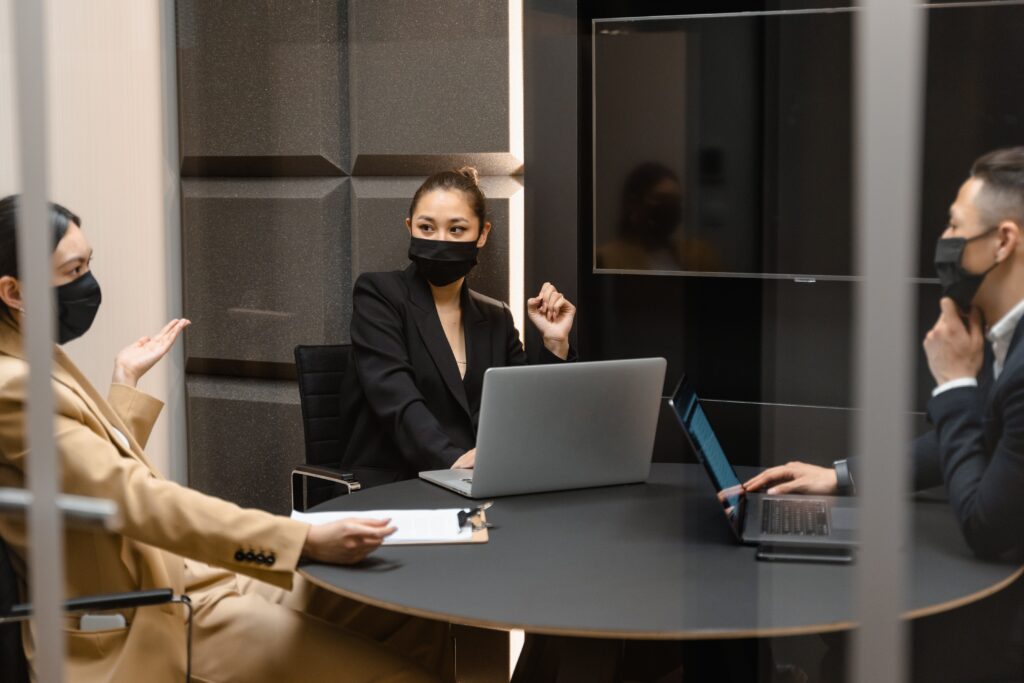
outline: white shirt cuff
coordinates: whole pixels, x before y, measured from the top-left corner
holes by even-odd
[[[976,378],[966,377],[948,381],[936,387],[932,392],[932,397],[938,396],[940,394],[949,390],[962,387],[977,387],[978,385]]]

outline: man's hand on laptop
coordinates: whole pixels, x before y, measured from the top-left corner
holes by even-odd
[[[798,493],[815,494],[835,494],[839,486],[835,469],[794,461],[787,464],[766,469],[743,484],[744,489],[748,491],[764,491],[769,495]]]
[[[455,461],[451,467],[451,469],[473,469],[475,462],[475,457],[476,449],[474,448],[466,452]]]

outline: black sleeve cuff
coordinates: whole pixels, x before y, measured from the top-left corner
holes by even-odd
[[[834,461],[833,465],[837,476],[837,492],[841,495],[852,495],[855,491],[854,481],[850,470],[848,461],[845,459]]]
[[[577,353],[574,347],[570,346],[566,359],[563,359],[554,354],[545,346],[541,346],[540,355],[538,359],[541,364],[553,364],[569,362],[576,362],[578,359]]]

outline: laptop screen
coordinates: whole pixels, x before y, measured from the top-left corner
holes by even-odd
[[[670,402],[697,456],[709,474],[727,518],[738,537],[742,530],[742,509],[745,502],[745,493],[735,472],[728,460],[708,420],[698,397],[683,374]]]

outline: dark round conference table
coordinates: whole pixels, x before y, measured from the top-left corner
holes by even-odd
[[[349,567],[306,564],[299,569],[312,582],[347,597],[396,611],[474,627],[593,638],[670,639],[765,637],[844,630],[855,627],[855,607],[851,594],[854,566],[756,561],[754,548],[736,543],[702,469],[698,465],[654,464],[647,483],[498,498],[486,515],[493,527],[485,544],[382,547],[362,564]],[[912,516],[905,618],[918,618],[970,603],[1008,586],[1024,572],[1023,567],[975,559],[962,538],[948,504],[915,500],[910,506]],[[476,503],[421,480],[410,480],[363,491],[319,505],[314,511],[467,507]]]

